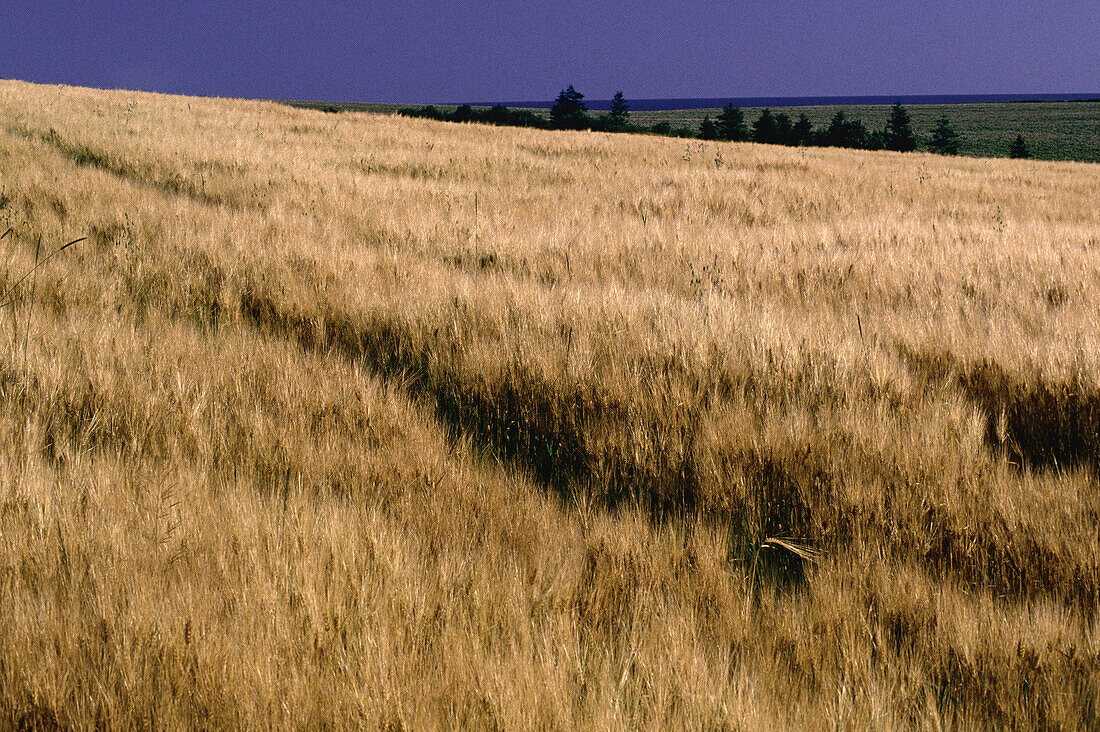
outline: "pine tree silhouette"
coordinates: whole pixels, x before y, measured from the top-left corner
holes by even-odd
[[[838,110],[821,137],[822,144],[829,146],[858,149],[867,147],[869,135],[863,122],[857,119],[849,120],[843,110]]]
[[[610,109],[610,116],[626,123],[629,117],[629,106],[625,100],[622,91],[617,91],[613,97]]]
[[[574,89],[573,85],[570,84],[567,89],[561,91],[550,111],[550,117],[552,126],[558,129],[582,129],[590,126],[591,121],[587,113],[587,108],[583,101],[584,95]]]
[[[959,147],[958,134],[953,128],[946,116],[941,116],[932,131],[929,143],[929,150],[935,153],[945,155],[957,155]]]
[[[1030,158],[1031,154],[1025,141],[1019,133],[1011,145],[1009,153],[1011,158],[1020,159]]]
[[[745,141],[751,138],[745,122],[742,110],[728,102],[719,115],[717,125],[720,139],[735,141]]]
[[[769,109],[764,109],[757,121],[753,123],[753,141],[759,143],[778,144],[780,141],[779,137],[780,133],[775,117]]]
[[[884,143],[887,150],[906,152],[915,150],[917,146],[916,138],[912,130],[910,116],[898,100],[893,106],[884,131]]]
[[[791,144],[797,146],[810,144],[813,138],[813,126],[807,115],[803,113],[795,123],[791,131]]]
[[[720,139],[720,135],[718,127],[711,119],[709,116],[706,116],[700,124],[699,137],[704,140],[715,140]]]

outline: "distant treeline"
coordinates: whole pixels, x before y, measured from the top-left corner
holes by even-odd
[[[750,124],[739,107],[727,104],[715,119],[704,118],[698,128],[675,126],[665,120],[647,127],[633,124],[630,119],[630,108],[620,91],[615,94],[609,111],[598,115],[590,114],[583,100],[584,96],[571,85],[559,94],[547,117],[527,109],[511,109],[499,104],[490,108],[477,108],[462,104],[451,113],[433,105],[400,108],[398,114],[455,122],[477,122],[504,126],[639,133],[708,140],[744,141],[795,146],[823,146],[875,150],[914,151],[919,146],[909,113],[899,102],[894,104],[883,129],[870,129],[859,119],[849,118],[843,110],[838,110],[827,126],[816,129],[804,113],[794,120],[787,114],[766,109]],[[939,119],[926,144],[928,151],[943,154],[958,154],[959,136],[945,115]],[[1023,137],[1018,137],[1011,149],[1011,157],[1030,157]]]
[[[398,114],[410,117],[419,117],[452,122],[475,122],[505,126],[532,127],[548,129],[553,127],[546,118],[532,111],[523,109],[511,109],[499,104],[490,108],[475,108],[468,105],[463,105],[450,112],[432,105],[417,107],[405,107],[398,110]]]

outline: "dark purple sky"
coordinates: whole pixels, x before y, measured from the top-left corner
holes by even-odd
[[[404,2],[150,0],[0,0],[0,77],[46,82],[220,96],[368,101],[432,102],[549,99],[570,82],[592,99],[607,98],[621,88],[628,98],[893,94],[1100,93],[1100,0],[930,0],[859,2],[852,0],[759,0],[751,2],[624,0],[550,0],[462,2],[455,0],[411,0]]]

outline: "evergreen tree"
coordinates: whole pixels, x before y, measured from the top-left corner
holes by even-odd
[[[609,112],[601,115],[592,123],[592,128],[598,131],[621,132],[631,129],[629,121],[629,106],[623,96],[621,91],[617,91],[612,100]]]
[[[470,105],[464,104],[455,109],[451,116],[451,121],[458,122],[468,122],[474,120],[474,110]]]
[[[859,149],[868,147],[869,135],[865,126],[861,120],[848,120],[846,114],[843,110],[838,110],[820,139],[820,145]]]
[[[856,119],[850,122],[847,129],[848,133],[848,147],[855,149],[868,149],[870,134],[862,120]]]
[[[719,139],[735,141],[744,141],[749,139],[749,132],[745,122],[742,110],[728,103],[722,110],[718,117],[717,124]]]
[[[844,128],[847,122],[846,113],[842,110],[838,110],[835,114],[827,128],[821,134],[819,141],[822,146],[837,147],[843,147],[842,141],[844,136]]]
[[[485,116],[485,120],[495,125],[507,125],[511,124],[511,114],[507,107],[501,104],[497,104],[488,111]]]
[[[864,149],[871,150],[881,150],[885,149],[884,130],[876,130],[867,132],[864,147]]]
[[[757,121],[753,123],[753,141],[758,143],[775,144],[779,143],[779,130],[775,118],[769,109],[764,109]]]
[[[1022,159],[1030,158],[1031,154],[1025,141],[1022,135],[1018,134],[1016,138],[1011,145],[1009,154],[1011,158]]]
[[[813,137],[813,127],[808,117],[803,112],[795,123],[791,131],[791,144],[798,146],[810,144]]]
[[[447,112],[440,110],[432,104],[420,107],[403,107],[398,110],[399,115],[410,117],[420,117],[438,120],[445,120],[449,118]]]
[[[557,129],[583,129],[590,126],[591,120],[587,113],[587,108],[583,101],[584,95],[574,89],[573,85],[570,84],[567,89],[561,91],[550,111],[550,118],[553,127]]]
[[[715,140],[719,139],[719,130],[717,125],[713,122],[709,116],[706,116],[700,125],[699,135],[700,139],[707,140]]]
[[[793,142],[793,123],[790,117],[785,113],[777,113],[773,116],[775,127],[775,135],[777,144],[790,145],[797,144]]]
[[[917,146],[916,139],[912,129],[910,116],[898,100],[892,108],[884,130],[884,145],[887,150],[906,152],[915,150]]]
[[[929,143],[929,151],[943,155],[957,155],[959,146],[958,135],[951,125],[947,117],[943,116],[937,121],[936,125],[932,131]]]
[[[613,97],[610,109],[610,115],[612,119],[618,122],[623,126],[627,125],[629,118],[629,106],[625,100],[621,91],[617,91]]]

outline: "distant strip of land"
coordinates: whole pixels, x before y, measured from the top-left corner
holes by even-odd
[[[997,102],[906,105],[922,148],[926,147],[930,132],[939,118],[945,115],[959,135],[959,154],[976,157],[1008,157],[1011,144],[1018,134],[1024,136],[1032,157],[1039,159],[1100,162],[1100,99],[1068,101]],[[837,111],[843,110],[849,118],[861,119],[871,130],[884,126],[891,105],[885,104],[807,104],[803,106],[783,107],[783,112],[796,119],[804,113],[816,127],[827,126]],[[713,108],[643,110],[644,102],[638,102],[630,115],[632,123],[647,127],[666,120],[674,127],[697,130],[705,117],[716,118],[721,109]],[[390,114],[407,105],[397,104],[351,103],[311,101],[288,101],[292,106],[339,111],[357,111]],[[764,107],[744,107],[745,118],[750,122],[758,117]],[[531,111],[541,115],[549,114],[545,108],[531,107]],[[440,109],[453,110],[457,105],[437,105]]]
[[[661,98],[632,100],[631,107],[638,111],[665,111],[707,109],[717,109],[729,104],[742,108],[782,108],[820,106],[848,106],[891,105],[897,102],[907,106],[919,105],[1081,101],[1100,101],[1100,92],[1081,94],[1056,93],[1052,94],[967,94],[875,95],[787,96],[722,97],[698,98]],[[479,103],[469,102],[470,106],[490,106],[499,103],[509,107],[524,108],[552,108],[554,100],[540,101],[484,102]],[[613,99],[592,99],[587,102],[588,109],[597,110],[610,110]]]

